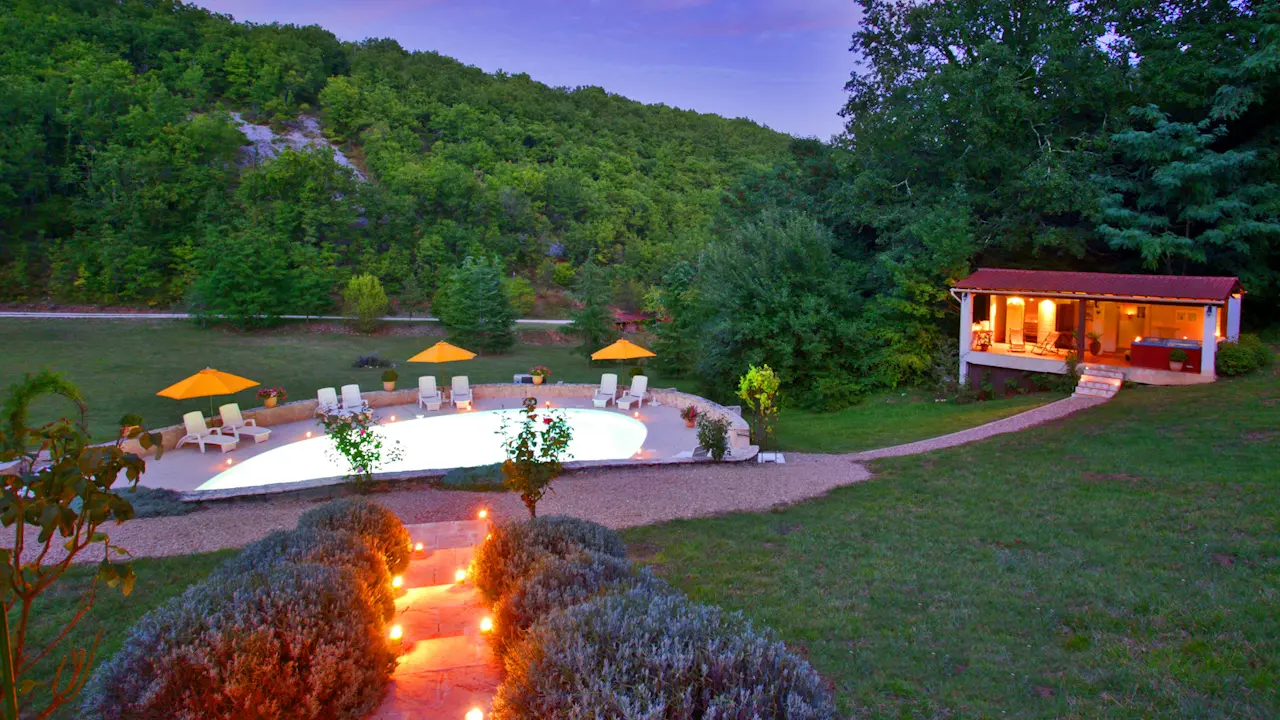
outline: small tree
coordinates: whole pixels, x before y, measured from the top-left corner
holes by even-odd
[[[515,316],[503,280],[502,270],[496,259],[467,257],[461,266],[455,269],[437,294],[434,310],[459,344],[485,352],[500,353],[512,348],[516,339],[514,327]]]
[[[562,413],[544,410],[543,417],[538,418],[538,401],[530,396],[523,401],[524,418],[520,420],[517,430],[513,435],[505,418],[499,431],[507,457],[502,466],[505,484],[511,490],[518,492],[532,517],[536,517],[536,505],[545,494],[553,480],[561,474],[563,460],[572,459],[567,449],[572,439],[572,430]]]
[[[569,334],[579,338],[582,342],[575,351],[588,357],[594,352],[617,339],[618,335],[608,304],[610,290],[604,269],[598,266],[593,260],[589,260],[581,269],[577,288],[577,295],[582,307],[572,314],[572,324],[566,329]]]
[[[759,367],[751,365],[747,373],[740,380],[737,394],[754,413],[755,419],[756,440],[760,445],[762,453],[774,438],[778,414],[777,397],[781,381],[768,364]]]
[[[400,296],[401,306],[408,312],[409,318],[413,317],[414,312],[421,310],[428,298],[427,292],[421,283],[416,272],[411,272],[404,281]]]
[[[370,274],[363,274],[351,278],[344,291],[344,302],[347,314],[355,317],[357,330],[368,333],[377,329],[380,318],[386,313],[389,306],[389,300],[378,278]]]
[[[136,439],[144,449],[154,449],[157,460],[163,454],[160,437],[134,426],[112,446],[92,446],[84,420],[85,406],[78,389],[55,372],[44,371],[10,387],[0,426],[0,464],[17,463],[0,472],[0,522],[13,530],[9,544],[0,551],[0,693],[0,718],[47,718],[78,695],[89,675],[101,634],[95,635],[88,645],[73,648],[61,659],[50,683],[43,687],[25,676],[69,638],[94,603],[99,581],[129,594],[135,581],[131,565],[111,562],[114,556],[126,555],[99,529],[108,522],[122,523],[133,516],[132,505],[112,489],[122,476],[132,490],[147,466],[143,458],[122,449],[124,439]],[[51,587],[90,546],[101,546],[103,554],[98,573],[80,598],[75,613],[44,647],[29,647],[28,628],[37,598]],[[41,395],[59,395],[75,404],[80,420],[62,419],[37,428],[27,426],[29,406]],[[36,690],[46,697],[37,700]]]
[[[385,463],[398,461],[404,455],[398,441],[390,441],[377,431],[378,424],[369,413],[336,413],[323,415],[319,421],[334,444],[329,451],[330,457],[337,461],[345,461],[349,468],[347,479],[361,492],[366,491],[371,483],[373,474]]]

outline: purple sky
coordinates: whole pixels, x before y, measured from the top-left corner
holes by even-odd
[[[780,131],[826,139],[843,129],[837,113],[844,103],[843,85],[853,65],[848,48],[859,15],[853,0],[197,0],[198,4],[241,20],[321,25],[345,40],[391,36],[409,50],[433,50],[488,71],[526,72],[536,80],[555,86],[595,85],[637,100],[755,120]]]

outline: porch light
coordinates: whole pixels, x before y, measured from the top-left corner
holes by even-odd
[[[400,641],[403,637],[403,630],[402,625],[392,625],[389,631],[389,639],[393,641]]]
[[[491,632],[494,626],[493,621],[490,617],[487,616],[481,619],[479,627],[482,633],[486,633]]]
[[[488,515],[488,510],[483,508],[478,511],[477,515],[478,519],[486,519]]]
[[[479,708],[471,708],[466,714],[464,720],[483,720],[483,711]]]
[[[458,569],[455,573],[455,583],[462,583],[466,578],[467,573],[465,569]]]
[[[392,587],[398,589],[403,586],[403,577],[400,575],[395,575],[392,580]]]

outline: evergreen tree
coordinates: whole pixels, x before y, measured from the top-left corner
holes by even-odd
[[[201,321],[224,319],[241,328],[265,327],[278,323],[280,314],[290,307],[293,286],[285,240],[264,228],[252,228],[229,234],[213,232],[197,254],[203,271],[193,290],[193,312]]]
[[[617,339],[618,333],[608,303],[611,291],[605,271],[591,259],[581,268],[576,289],[577,298],[581,305],[580,309],[572,313],[572,322],[567,331],[571,336],[579,338],[582,342],[575,351],[589,358],[591,354]]]
[[[697,300],[697,293],[694,283],[696,275],[693,265],[681,260],[664,276],[661,286],[649,298],[646,307],[658,317],[654,330],[656,337],[654,348],[656,355],[655,364],[667,374],[678,377],[685,376],[693,371],[696,358],[698,336],[702,319]]]
[[[511,348],[516,343],[515,316],[503,282],[503,270],[498,260],[487,258],[478,259],[468,256],[461,265],[453,271],[438,293],[434,305],[435,312],[457,343],[474,351],[490,353],[501,353]]]
[[[408,312],[409,318],[413,317],[414,312],[421,309],[427,299],[427,294],[419,280],[417,272],[410,272],[403,283],[400,298],[401,307]]]

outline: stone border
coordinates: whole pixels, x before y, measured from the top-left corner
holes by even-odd
[[[759,448],[750,444],[750,428],[738,407],[724,406],[701,397],[669,388],[649,390],[650,397],[663,405],[681,410],[690,405],[697,407],[700,413],[710,413],[729,419],[729,449],[726,462],[741,462],[756,457]],[[594,384],[570,384],[562,383],[538,385],[498,383],[472,385],[475,400],[522,398],[532,396],[547,399],[561,398],[590,399],[599,387]],[[182,500],[194,502],[302,491],[345,484],[345,477],[332,477],[306,481],[221,490],[182,492]],[[244,419],[254,419],[259,426],[266,427],[304,421],[314,418],[318,400],[309,399],[284,404],[273,408],[261,407],[243,411]],[[704,458],[671,457],[660,459],[640,460],[570,461],[563,466],[569,471],[613,467],[638,467],[713,462]],[[364,392],[362,396],[372,409],[417,404],[417,391],[415,387],[390,391]],[[443,477],[450,470],[430,470],[374,474],[374,481],[402,482],[427,480]],[[160,433],[163,447],[169,452],[185,434],[185,425],[174,425],[152,431]],[[124,442],[125,451],[147,454],[134,439]],[[220,417],[209,421],[209,427],[221,426]]]

